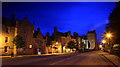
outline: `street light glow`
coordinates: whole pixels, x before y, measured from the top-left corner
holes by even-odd
[[[110,35],[112,34],[108,33],[107,32],[106,37],[110,38],[112,36]]]
[[[106,43],[106,41],[104,40],[102,40],[102,43]]]
[[[100,48],[102,48],[102,45],[99,45]]]

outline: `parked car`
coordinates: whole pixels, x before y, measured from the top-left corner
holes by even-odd
[[[110,52],[110,47],[103,47],[103,51],[106,52]]]
[[[110,53],[115,54],[120,54],[120,44],[114,44],[112,49],[111,49]]]

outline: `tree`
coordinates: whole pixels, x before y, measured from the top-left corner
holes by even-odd
[[[117,1],[116,6],[112,12],[109,17],[109,22],[111,23],[107,24],[106,31],[107,32],[111,32],[112,33],[114,37],[112,37],[112,38],[113,43],[117,43],[120,44],[120,2],[118,2]]]
[[[13,45],[14,44],[18,47],[16,48],[21,48],[25,46],[26,45],[24,39],[23,41],[23,37],[19,35],[16,35],[13,40],[12,43],[13,41]]]
[[[75,42],[74,41],[70,41],[69,43],[68,41],[68,46],[67,47],[71,49],[75,48]]]

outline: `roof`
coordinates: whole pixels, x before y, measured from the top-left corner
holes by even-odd
[[[96,33],[96,30],[92,30],[94,31],[89,31],[86,33]]]
[[[33,36],[33,38],[36,38],[38,34],[43,35],[41,36],[45,39],[44,35],[42,33],[38,31],[34,31]]]
[[[10,18],[2,17],[2,24],[5,25],[12,26],[16,26],[16,20]]]

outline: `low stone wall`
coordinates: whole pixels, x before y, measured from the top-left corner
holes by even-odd
[[[0,54],[2,55],[6,55],[4,56],[8,55],[12,55],[11,54],[13,51],[13,49],[8,49],[6,53],[4,48],[3,50],[1,47],[0,51],[1,53]]]

